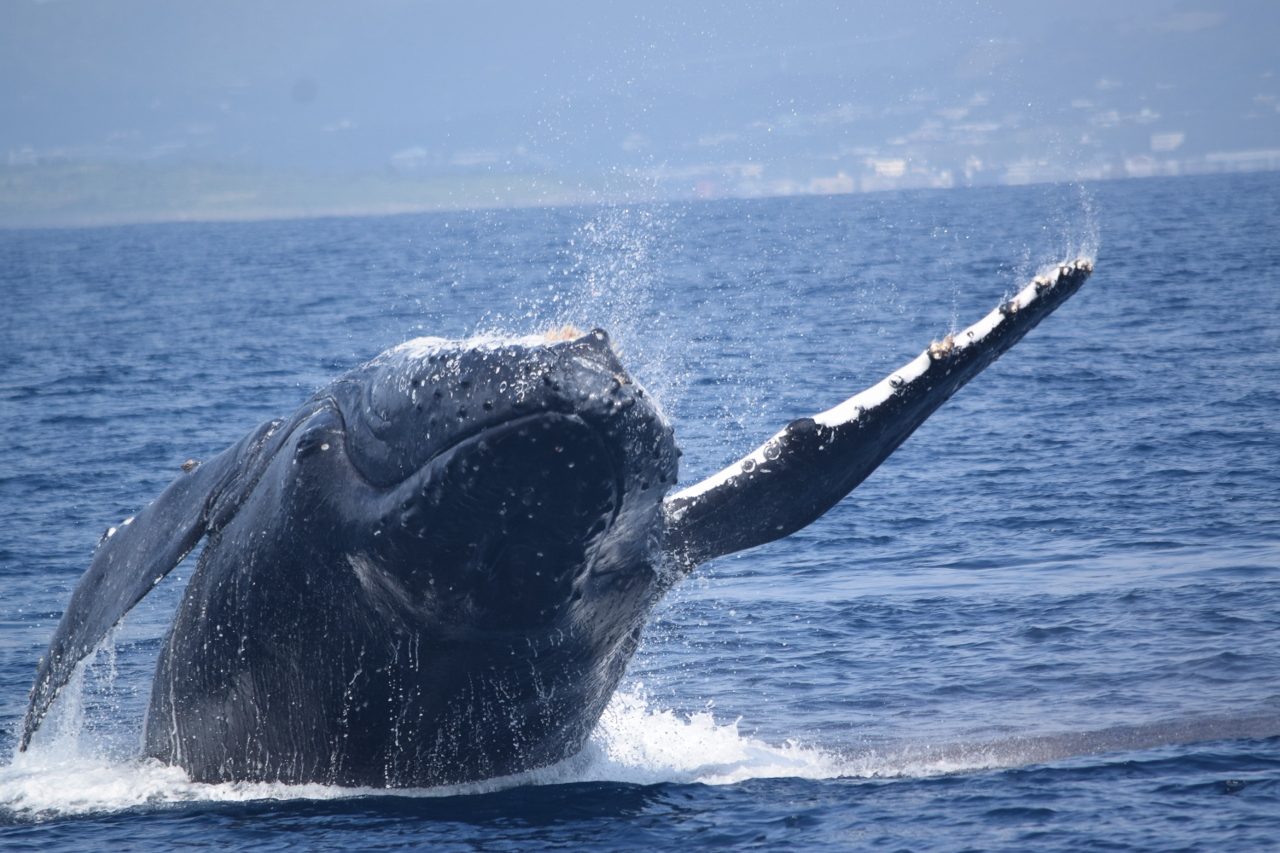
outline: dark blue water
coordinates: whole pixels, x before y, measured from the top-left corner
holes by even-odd
[[[256,223],[0,233],[0,847],[123,849],[187,844],[276,847],[621,848],[693,844],[921,849],[1259,849],[1280,846],[1280,235],[1280,175],[626,208],[614,207]],[[630,369],[663,403],[685,451],[682,482],[691,483],[752,448],[790,418],[822,410],[874,382],[950,329],[970,324],[1047,262],[1096,253],[1097,273],[1073,300],[945,407],[849,499],[800,535],[703,567],[659,608],[619,695],[582,756],[524,779],[460,790],[396,793],[269,785],[202,786],[136,757],[153,662],[190,561],[134,611],[66,698],[33,753],[13,755],[35,663],[102,530],[138,510],[175,477],[184,458],[207,458],[268,417],[285,415],[336,373],[413,335],[538,331],[563,322],[610,327]]]

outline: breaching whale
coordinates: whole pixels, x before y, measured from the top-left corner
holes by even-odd
[[[145,754],[182,768],[196,781],[260,780],[412,788],[471,781],[524,771],[561,760],[581,749],[620,681],[652,606],[678,577],[705,561],[785,536],[815,520],[861,482],[948,398],[1075,292],[1092,272],[1091,261],[1075,260],[1041,275],[974,325],[937,342],[879,383],[821,414],[795,420],[742,459],[701,482],[674,492],[679,454],[670,425],[620,363],[605,333],[466,342],[419,338],[389,350],[318,391],[292,417],[263,424],[219,456],[184,471],[151,505],[104,535],[39,665],[21,738],[24,751],[77,666],[135,604],[204,538],[204,548],[158,658],[144,734]]]

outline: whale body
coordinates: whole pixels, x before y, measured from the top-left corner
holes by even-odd
[[[144,738],[144,751],[204,782],[253,780],[419,788],[503,776],[555,763],[581,749],[621,679],[654,603],[684,574],[708,560],[785,536],[812,522],[859,484],[939,406],[1075,292],[1093,271],[1090,261],[1077,259],[1040,276],[973,326],[941,340],[874,386],[820,414],[795,420],[743,458],[701,482],[676,491],[679,453],[671,426],[622,365],[602,329],[566,338],[452,341],[424,337],[395,347],[331,382],[286,419],[269,421],[205,464],[189,465],[154,502],[103,537],[39,665],[20,742],[26,750],[58,693],[116,623],[203,539],[206,543],[158,658]]]

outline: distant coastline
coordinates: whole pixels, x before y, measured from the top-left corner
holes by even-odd
[[[440,211],[561,206],[565,205],[854,194],[886,191],[1090,182],[1121,179],[1280,172],[1280,148],[1214,153],[1193,159],[1161,161],[1141,158],[1073,170],[1023,163],[974,179],[900,168],[871,163],[865,175],[838,171],[836,175],[738,183],[668,169],[573,178],[557,175],[475,171],[431,175],[403,174],[390,170],[368,173],[307,173],[216,164],[54,160],[0,164],[0,228],[71,228],[153,223],[275,220],[343,216],[376,216]]]

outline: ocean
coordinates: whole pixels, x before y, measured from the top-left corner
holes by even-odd
[[[640,204],[259,222],[0,231],[0,848],[145,850],[173,846],[333,849],[630,849],[702,845],[773,849],[1243,850],[1280,848],[1280,194],[1280,174],[1253,174],[1064,185],[670,204]],[[607,327],[628,368],[662,406],[684,451],[680,483],[694,483],[756,446],[789,420],[831,407],[991,309],[1045,265],[1082,254],[1097,259],[1094,276],[1074,298],[947,404],[851,496],[798,535],[703,566],[660,604],[616,697],[581,755],[526,776],[446,790],[396,791],[260,784],[203,785],[137,756],[155,657],[194,561],[191,557],[132,612],[66,693],[32,752],[15,748],[34,668],[101,533],[157,496],[187,458],[207,459],[268,418],[285,416],[335,375],[412,336],[530,333],[569,324]]]

